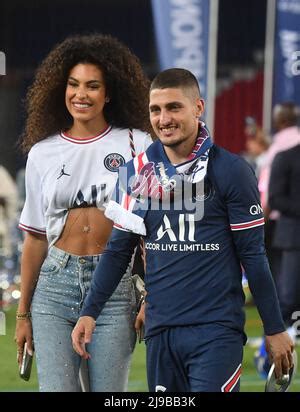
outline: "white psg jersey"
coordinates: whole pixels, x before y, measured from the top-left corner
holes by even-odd
[[[149,135],[138,130],[120,129],[109,126],[97,136],[87,139],[74,138],[64,133],[54,135],[35,144],[29,152],[26,168],[26,199],[20,219],[19,228],[29,232],[47,235],[49,246],[53,245],[59,237],[65,224],[69,209],[86,206],[95,206],[103,209],[111,196],[118,176],[118,168],[130,160],[134,155],[144,151],[152,142]]]

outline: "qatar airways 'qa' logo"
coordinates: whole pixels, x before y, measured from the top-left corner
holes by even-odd
[[[263,211],[262,207],[258,204],[255,204],[251,206],[249,210],[251,215],[258,215],[262,213],[263,213]]]

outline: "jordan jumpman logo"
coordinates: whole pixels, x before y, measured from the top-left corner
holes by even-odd
[[[57,176],[57,180],[61,178],[63,175],[70,176],[70,174],[69,174],[64,171],[65,165],[63,165],[60,173],[58,177]]]

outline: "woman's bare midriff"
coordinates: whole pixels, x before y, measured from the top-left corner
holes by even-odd
[[[71,254],[82,256],[85,255],[94,255],[101,254],[105,248],[111,233],[113,222],[105,217],[104,212],[94,207],[87,207],[83,208],[70,209],[63,232],[58,240],[55,244],[56,247],[65,251]]]

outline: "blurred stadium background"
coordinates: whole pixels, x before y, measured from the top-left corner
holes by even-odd
[[[160,69],[159,55],[155,35],[154,18],[151,0],[39,0],[0,0],[0,51],[6,54],[6,74],[0,77],[0,165],[5,166],[14,179],[18,179],[19,202],[16,206],[16,216],[8,228],[12,246],[8,251],[0,243],[0,391],[17,391],[38,390],[35,370],[30,381],[26,383],[19,379],[15,358],[15,346],[13,342],[13,334],[16,305],[19,295],[19,261],[23,238],[16,228],[17,216],[23,201],[22,171],[26,161],[17,148],[17,142],[24,125],[23,99],[28,86],[32,81],[35,69],[52,47],[70,34],[79,33],[87,33],[97,31],[114,35],[127,44],[139,57],[147,74],[151,79]],[[219,0],[217,14],[215,18],[217,27],[216,42],[215,86],[213,132],[215,142],[238,154],[245,150],[244,120],[246,116],[253,116],[259,125],[263,124],[264,77],[266,44],[267,10],[271,0],[251,0],[244,2],[237,0]],[[264,391],[264,382],[259,376],[254,365],[253,358],[261,337],[262,329],[256,310],[248,293],[247,318],[247,332],[250,339],[245,348],[244,373],[242,380],[242,391]],[[144,344],[137,345],[130,377],[129,391],[146,391]],[[159,0],[163,3],[168,2],[193,7],[199,0]],[[298,372],[292,388],[293,391],[300,391],[300,377]],[[283,3],[290,2],[300,6],[300,0],[277,0]],[[6,334],[1,333],[4,329],[4,320],[6,320]],[[212,0],[201,0],[208,3]]]
[[[126,43],[139,57],[147,74],[152,78],[160,69],[159,58],[156,45],[153,15],[150,0],[66,0],[26,0],[0,0],[0,50],[6,54],[6,76],[0,76],[0,123],[1,127],[0,148],[0,161],[15,176],[18,169],[24,165],[25,160],[16,150],[15,144],[23,128],[24,116],[22,104],[26,89],[32,80],[36,68],[52,47],[70,34],[98,31],[112,34]],[[262,116],[263,82],[263,66],[265,39],[267,0],[251,0],[247,2],[236,0],[220,0],[217,21],[218,32],[217,37],[217,71],[215,129],[215,141],[232,151],[238,152],[244,149],[243,123],[245,115],[253,115],[261,124]],[[179,3],[186,5],[195,3],[199,0],[186,0]],[[163,3],[170,0],[159,0]]]

